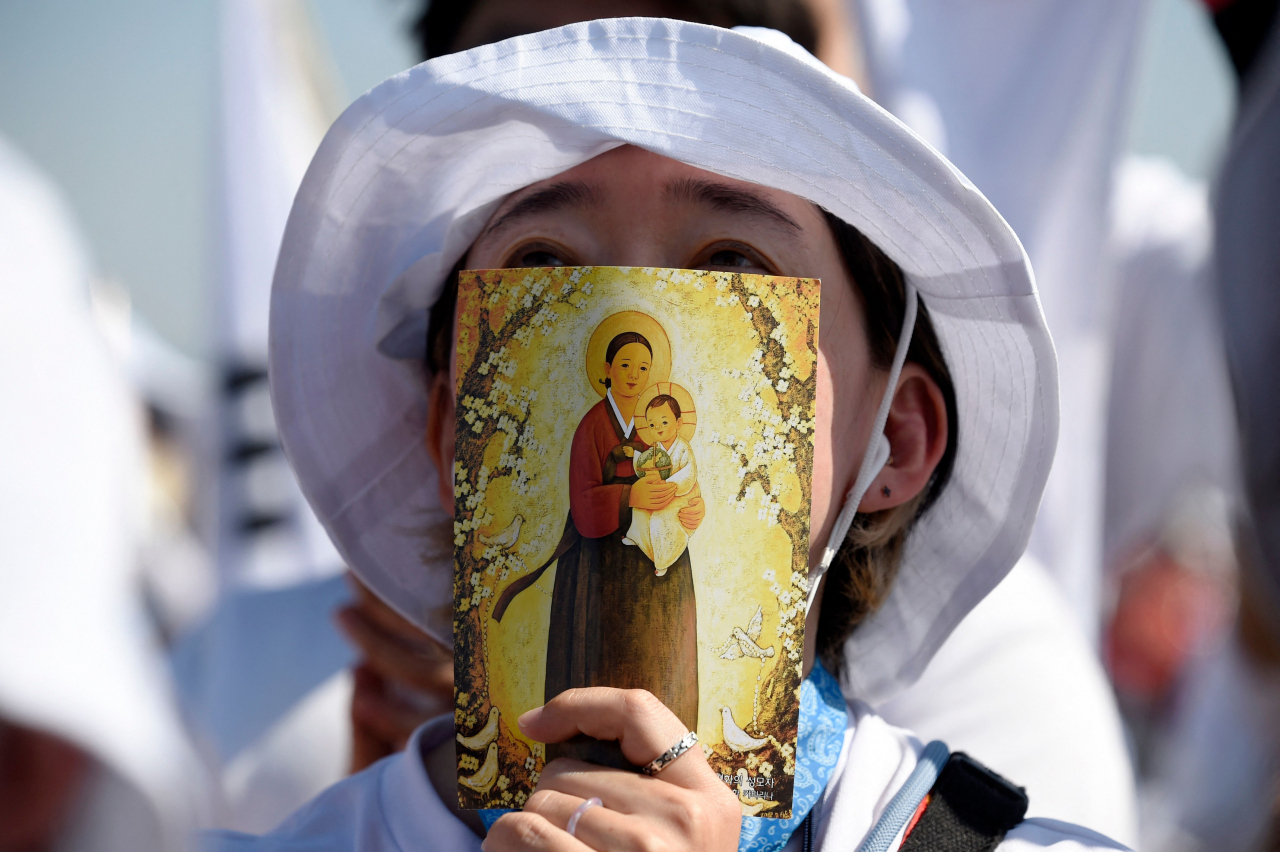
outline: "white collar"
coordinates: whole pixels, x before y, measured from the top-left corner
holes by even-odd
[[[606,396],[615,415],[619,424],[622,424],[622,416],[611,393],[611,389],[606,389]],[[634,425],[635,419],[633,414],[631,421],[623,426],[623,431],[624,437],[630,438]]]
[[[658,446],[662,447],[668,454],[671,452],[675,444],[679,439],[679,434],[671,439],[670,445],[663,445],[661,441],[658,441]]]

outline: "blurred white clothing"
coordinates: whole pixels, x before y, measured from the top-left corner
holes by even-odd
[[[227,590],[211,618],[179,643],[172,653],[175,678],[186,716],[206,744],[221,780],[227,805],[215,824],[221,827],[247,831],[265,831],[347,773],[351,756],[350,704],[352,685],[349,669],[356,654],[334,627],[333,612],[351,598],[345,577],[338,576],[277,589],[242,589]]]
[[[1244,80],[1239,113],[1217,187],[1214,214],[1217,237],[1214,267],[1225,346],[1240,431],[1243,508],[1241,546],[1251,605],[1264,629],[1280,624],[1280,448],[1276,428],[1280,397],[1276,390],[1276,366],[1280,348],[1280,317],[1277,284],[1280,280],[1280,164],[1280,23],[1275,23],[1266,44]],[[1247,657],[1234,634],[1191,672],[1166,751],[1155,768],[1149,794],[1144,795],[1144,847],[1155,852],[1243,852],[1257,848],[1280,791],[1280,670],[1262,668]]]
[[[1198,540],[1178,546],[1174,556],[1186,562],[1230,562],[1230,530],[1225,512],[1179,512],[1179,506],[1199,491],[1227,495],[1236,493],[1236,422],[1217,309],[1212,290],[1212,235],[1207,186],[1185,178],[1170,161],[1128,156],[1117,171],[1114,211],[1114,242],[1118,273],[1115,315],[1112,325],[1112,362],[1107,426],[1105,555],[1107,566],[1117,565],[1136,549],[1157,540],[1173,521],[1182,529],[1169,532]],[[1195,551],[1218,551],[1198,560]]]
[[[94,766],[55,844],[53,852],[149,852],[153,850],[182,848],[165,836],[169,828],[162,824],[152,803],[138,787],[101,764]]]
[[[119,368],[93,324],[88,303],[88,268],[83,248],[56,193],[28,163],[0,139],[0,401],[0,566],[5,592],[0,597],[0,717],[59,736],[95,758],[102,768],[80,803],[75,834],[82,847],[97,848],[99,832],[124,807],[99,807],[105,795],[151,815],[133,822],[128,838],[134,850],[176,849],[207,813],[210,792],[205,774],[180,723],[154,630],[143,605],[139,567],[144,470],[141,413]],[[112,793],[104,776],[119,780]]]
[[[270,285],[292,200],[319,142],[339,108],[322,41],[310,25],[306,5],[298,0],[220,0],[218,167],[216,242],[219,262],[215,340],[219,370],[203,474],[202,527],[213,547],[221,594],[207,620],[176,644],[173,663],[184,707],[209,751],[227,798],[218,826],[263,831],[345,774],[350,760],[350,650],[333,626],[332,611],[347,598],[343,563],[303,498],[279,444],[266,375]]]
[[[264,734],[316,687],[355,662],[355,654],[333,624],[333,613],[350,599],[350,589],[342,576],[270,590],[243,589],[226,595],[208,621],[180,642],[171,655],[175,678],[186,713],[223,763],[229,763]]]
[[[1027,248],[1058,357],[1062,421],[1056,456],[1029,548],[1062,587],[1087,634],[1096,641],[1100,602],[1103,449],[1107,372],[1107,323],[1113,273],[1108,258],[1111,181],[1124,139],[1137,43],[1145,18],[1146,0],[967,0],[850,0],[859,16],[872,90],[877,100],[953,161],[1002,214]]]
[[[1226,636],[1214,652],[1194,666],[1183,694],[1187,697],[1143,795],[1143,825],[1142,848],[1151,852],[1249,852],[1256,848],[1280,789],[1280,673],[1263,671],[1249,662],[1233,636]]]
[[[221,827],[248,832],[265,832],[277,826],[289,815],[349,773],[352,753],[351,705],[353,681],[350,670],[344,669],[313,689],[257,740],[239,753],[225,768],[222,776],[227,802],[227,818],[219,822]]]
[[[1118,710],[1104,672],[1055,583],[1035,560],[1025,556],[999,586],[972,610],[931,661],[920,680],[876,711],[890,724],[914,731],[922,740],[942,739],[953,749],[966,752],[1027,791],[1030,801],[1028,817],[1049,817],[1085,825],[1132,847],[1137,841],[1137,816],[1134,780]]]

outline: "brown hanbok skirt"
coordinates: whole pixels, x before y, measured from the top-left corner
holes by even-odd
[[[581,537],[557,560],[550,617],[544,694],[547,701],[569,688],[592,686],[648,689],[678,716],[690,731],[698,728],[698,662],[696,602],[688,548],[662,577],[656,576],[654,563],[637,546],[623,544],[627,523],[608,536],[594,539]],[[580,738],[572,742],[547,746],[547,760],[563,755],[629,769],[616,743],[600,743]]]

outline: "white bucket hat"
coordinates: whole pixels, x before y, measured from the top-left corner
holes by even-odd
[[[270,329],[271,385],[281,437],[307,498],[353,570],[398,611],[447,643],[452,635],[452,541],[424,443],[427,401],[423,359],[428,313],[450,272],[505,195],[627,143],[718,174],[787,191],[814,202],[862,231],[900,266],[927,306],[955,383],[959,419],[957,456],[949,485],[911,534],[894,588],[885,605],[848,640],[846,693],[876,704],[914,681],[955,626],[1006,574],[1025,547],[1054,452],[1058,425],[1056,363],[1027,258],[1011,228],[961,173],[847,81],[783,39],[671,20],[628,18],[576,24],[437,58],[383,82],[352,104],[329,131],[303,182],[289,220],[274,283]]]

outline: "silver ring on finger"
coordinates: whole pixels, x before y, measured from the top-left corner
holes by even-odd
[[[567,824],[566,830],[569,835],[576,837],[576,829],[581,818],[587,811],[594,807],[602,807],[603,803],[601,799],[597,797],[591,797],[580,804],[570,817]]]
[[[677,743],[641,769],[646,775],[655,776],[699,742],[695,732],[689,731]]]

